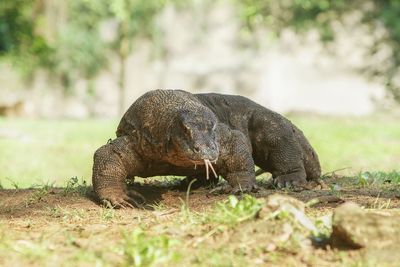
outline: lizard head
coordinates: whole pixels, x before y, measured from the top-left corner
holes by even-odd
[[[174,163],[180,165],[193,165],[197,164],[202,165],[205,161],[216,161],[219,155],[219,151],[218,134],[216,130],[217,124],[217,118],[209,109],[202,109],[200,110],[191,111],[185,110],[178,113],[172,126],[169,137],[168,150],[173,156]]]

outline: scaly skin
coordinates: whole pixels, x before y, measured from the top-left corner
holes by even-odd
[[[244,97],[239,96],[215,94],[192,94],[178,90],[156,90],[148,93],[137,100],[128,110],[121,120],[117,132],[117,139],[101,148],[95,153],[93,171],[93,183],[95,191],[102,200],[110,201],[112,205],[119,207],[139,205],[130,195],[138,194],[126,191],[125,178],[136,176],[148,177],[158,175],[180,175],[199,178],[204,177],[204,166],[193,169],[194,162],[200,165],[202,159],[214,159],[218,157],[215,168],[229,183],[228,192],[234,192],[241,188],[247,191],[254,190],[253,160],[262,169],[255,174],[267,171],[273,174],[274,182],[278,187],[291,186],[300,186],[308,180],[319,180],[321,173],[320,164],[316,153],[300,130],[284,117]]]
[[[94,191],[102,202],[107,202],[115,207],[139,207],[143,203],[136,201],[135,196],[143,199],[135,190],[128,191],[125,180],[134,176],[147,177],[162,175],[193,176],[205,175],[204,160],[215,161],[214,167],[217,173],[224,177],[229,184],[223,191],[229,193],[252,191],[256,188],[255,183],[254,163],[251,154],[251,148],[247,138],[242,132],[230,128],[224,124],[219,122],[213,112],[202,104],[191,94],[183,91],[164,90],[155,90],[147,93],[134,102],[122,118],[117,130],[117,138],[101,147],[95,152],[92,178]],[[194,169],[195,164],[199,166]]]
[[[270,172],[274,178],[274,182],[279,188],[287,186],[298,186],[303,184],[308,180],[318,180],[321,175],[321,169],[318,156],[302,132],[286,118],[281,115],[266,108],[242,96],[215,94],[195,94],[196,97],[217,116],[219,121],[226,124],[232,129],[238,130],[246,136],[251,144],[252,150],[252,154],[255,164],[263,170],[255,174],[259,174],[265,171]]]

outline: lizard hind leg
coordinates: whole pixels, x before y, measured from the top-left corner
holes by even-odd
[[[268,159],[272,175],[274,179],[274,184],[279,188],[285,188],[301,189],[306,183],[306,172],[304,167],[302,147],[296,138],[293,132],[290,129],[282,128],[283,133],[278,137],[280,138],[274,137],[271,141]]]
[[[306,174],[303,163],[301,160],[300,156],[298,156],[294,153],[289,157],[284,157],[280,153],[273,156],[277,156],[272,159],[272,171],[271,171],[273,179],[273,183],[278,189],[287,188],[292,189],[296,191],[300,190],[304,187],[307,182],[306,178]]]

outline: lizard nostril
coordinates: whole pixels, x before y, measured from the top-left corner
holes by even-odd
[[[199,146],[194,146],[193,150],[195,151],[193,152],[199,153],[200,151],[200,150]]]

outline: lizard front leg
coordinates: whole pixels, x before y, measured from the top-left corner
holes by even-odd
[[[136,191],[127,189],[126,181],[125,181],[128,176],[133,174],[137,171],[139,164],[134,152],[130,148],[130,142],[128,137],[124,136],[116,139],[99,148],[94,155],[94,159],[92,181],[94,190],[101,202],[105,204],[108,203],[113,207],[118,208],[126,208],[141,207],[144,202],[144,198]],[[139,197],[140,201],[136,201]]]
[[[228,184],[214,190],[212,192],[219,191],[235,194],[256,191],[258,190],[256,183],[254,168],[254,161],[253,161],[251,148],[244,134],[236,130],[231,130],[226,125],[223,129],[225,133],[221,133],[222,138],[221,143],[221,153],[220,158],[217,162],[217,168],[222,170],[221,174],[228,183]],[[230,131],[228,135],[226,131]]]

